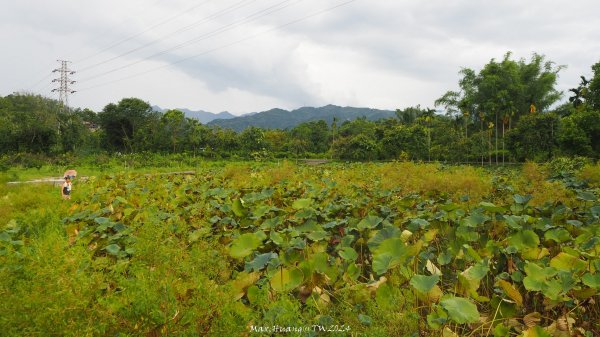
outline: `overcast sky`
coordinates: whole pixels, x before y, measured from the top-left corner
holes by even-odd
[[[447,90],[456,90],[461,66],[478,70],[492,58],[501,59],[507,51],[512,51],[515,59],[530,57],[534,51],[567,68],[559,73],[558,89],[565,91],[578,85],[580,75],[590,76],[590,67],[600,59],[600,0],[542,1],[431,0],[427,1],[369,0],[106,0],[99,1],[47,0],[4,1],[0,13],[0,75],[0,95],[4,96],[17,91],[33,92],[55,98],[52,70],[60,66],[56,59],[70,60],[75,93],[69,97],[71,106],[100,110],[107,104],[128,97],[136,97],[164,108],[185,108],[215,112],[226,111],[239,114],[276,108],[294,109],[303,106],[335,105],[393,109],[420,104],[428,107]]]

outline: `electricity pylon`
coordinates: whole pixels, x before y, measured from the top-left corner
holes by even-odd
[[[60,87],[50,90],[53,92],[59,92],[59,99],[64,109],[68,110],[68,95],[77,92],[69,86],[77,82],[69,79],[69,75],[75,74],[75,71],[68,69],[68,63],[72,63],[70,61],[62,60],[56,60],[61,63],[61,67],[52,71],[53,72],[60,72],[60,77],[52,80],[52,82],[58,82]]]

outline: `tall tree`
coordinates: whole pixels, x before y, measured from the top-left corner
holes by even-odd
[[[137,98],[126,98],[121,100],[118,104],[111,103],[105,106],[103,110],[98,115],[100,124],[105,136],[105,142],[109,149],[118,150],[125,150],[134,151],[134,137],[139,130],[146,124],[153,114],[150,104]]]

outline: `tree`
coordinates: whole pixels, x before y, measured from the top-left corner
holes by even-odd
[[[98,115],[99,121],[105,137],[105,143],[108,149],[117,150],[121,151],[126,150],[133,152],[134,148],[134,138],[137,132],[145,126],[153,116],[151,105],[137,98],[126,98],[121,100],[118,104],[111,103],[105,106],[103,110]]]
[[[557,139],[556,135],[559,123],[558,116],[552,113],[546,114],[535,114],[523,116],[516,127],[511,130],[507,133],[507,146],[512,152],[517,160],[521,161],[528,160],[544,161],[552,158],[555,149],[557,144]]]
[[[555,65],[550,61],[546,61],[544,56],[534,53],[528,63],[523,58],[518,61],[512,60],[509,51],[499,63],[494,58],[477,73],[473,69],[465,68],[460,71],[462,77],[459,81],[460,91],[448,91],[435,102],[436,106],[443,106],[450,115],[462,111],[464,116],[478,121],[483,132],[483,125],[493,123],[495,153],[498,154],[498,137],[507,123],[509,129],[523,116],[530,114],[530,106],[535,106],[536,113],[545,113],[556,102],[560,99],[561,93],[555,89],[558,73],[564,67]],[[509,122],[505,123],[505,119]]]

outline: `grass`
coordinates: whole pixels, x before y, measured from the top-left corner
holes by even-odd
[[[280,193],[306,189],[306,181],[331,182],[341,191],[350,195],[357,190],[374,191],[382,189],[394,190],[399,196],[414,193],[436,197],[443,195],[458,202],[465,195],[469,195],[468,205],[488,200],[498,193],[495,176],[501,175],[516,192],[532,195],[534,205],[559,201],[568,204],[573,200],[573,193],[558,182],[549,182],[544,166],[530,163],[517,170],[497,172],[471,167],[446,167],[435,164],[396,163],[330,164],[312,167],[282,161],[277,163],[241,162],[203,162],[141,167],[125,165],[77,167],[80,176],[94,177],[87,181],[75,180],[72,201],[62,201],[58,187],[49,184],[5,185],[10,180],[27,180],[50,176],[60,176],[67,167],[47,166],[38,169],[11,169],[0,174],[0,231],[19,226],[19,234],[12,240],[24,240],[23,246],[10,247],[0,258],[0,295],[6,305],[0,306],[0,335],[15,336],[141,336],[195,336],[247,336],[250,326],[302,326],[309,322],[324,324],[346,324],[352,327],[351,336],[403,336],[419,330],[419,317],[415,311],[416,298],[409,288],[382,287],[372,292],[347,291],[330,300],[336,305],[312,302],[300,303],[293,295],[269,293],[268,283],[257,286],[257,299],[251,303],[235,301],[235,290],[231,281],[236,273],[226,250],[227,239],[190,241],[188,233],[203,226],[205,206],[199,199],[196,214],[171,202],[176,198],[183,199],[186,195],[149,195],[147,200],[138,196],[144,193],[144,186],[128,187],[128,177],[151,173],[192,170],[199,174],[189,178],[147,177],[148,183],[186,185],[187,180],[218,179],[220,187],[236,189],[278,187]],[[78,227],[65,225],[62,220],[85,209],[96,212],[111,212],[115,195],[121,195],[140,212],[127,215],[119,209],[112,215],[129,225],[128,215],[144,225],[135,229],[135,253],[131,259],[118,260],[91,252],[90,246],[74,241]],[[586,166],[579,175],[598,187],[600,169],[598,164]],[[165,218],[153,217],[148,209],[160,204]],[[115,190],[101,191],[104,180],[115,180]],[[407,280],[396,272],[388,276],[397,284],[406,284]],[[360,321],[358,313],[366,313],[373,320],[370,325]],[[511,199],[512,191],[502,196]],[[283,208],[291,205],[274,205]]]

